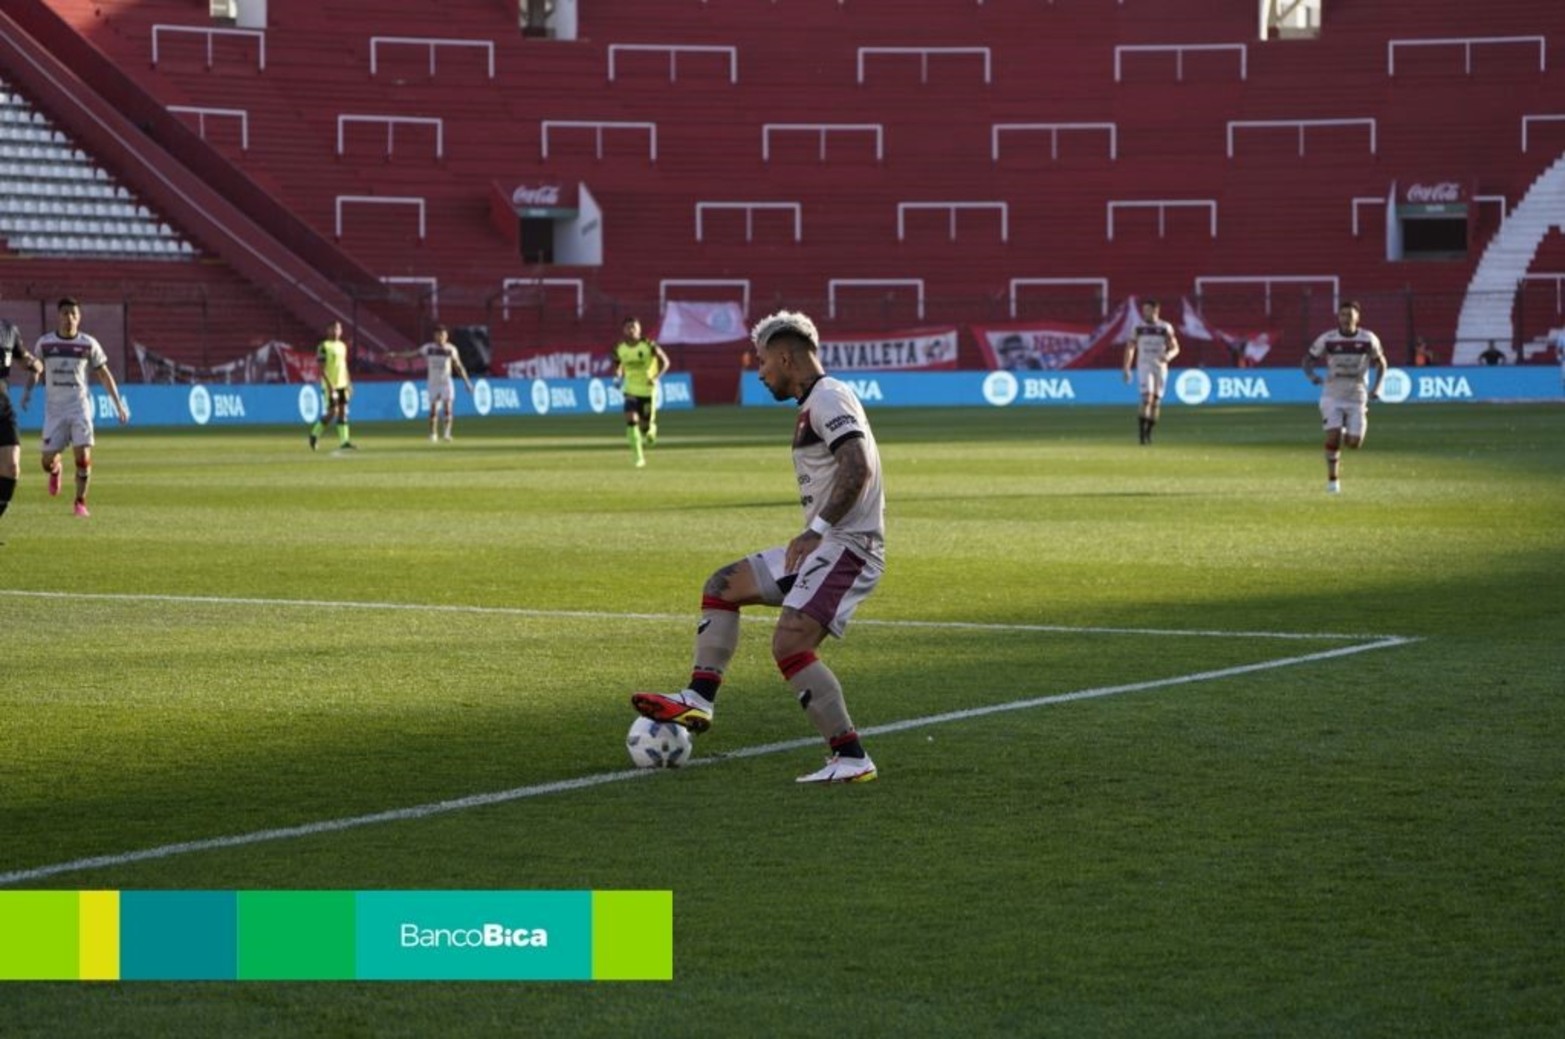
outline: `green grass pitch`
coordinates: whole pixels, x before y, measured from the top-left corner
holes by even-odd
[[[633,470],[617,416],[459,423],[454,444],[429,445],[424,424],[355,426],[358,455],[310,454],[301,429],[179,432],[100,428],[90,521],[45,494],[32,443],[24,446],[24,483],[0,527],[0,872],[12,888],[672,888],[675,893],[675,982],[546,984],[0,984],[0,1035],[451,1036],[1555,1036],[1565,1009],[1565,407],[1387,407],[1375,412],[1366,449],[1345,456],[1342,496],[1327,496],[1313,408],[1167,409],[1154,447],[1136,445],[1133,408],[872,411],[887,474],[889,569],[844,640],[825,646],[883,778],[864,787],[796,788],[821,752],[768,655],[768,610],[752,611],[712,732],[697,740],[698,767],[522,797],[532,786],[624,772],[629,691],[682,685],[701,583],[712,569],[797,531],[787,411],[670,412],[645,470]],[[310,827],[500,791],[493,802],[362,825]],[[271,830],[289,835],[139,858],[129,853]]]

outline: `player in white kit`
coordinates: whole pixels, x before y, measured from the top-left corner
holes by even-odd
[[[1151,444],[1152,431],[1160,416],[1160,403],[1166,386],[1168,366],[1181,350],[1173,325],[1159,317],[1160,302],[1149,298],[1140,304],[1141,320],[1132,327],[1125,344],[1123,368],[1126,383],[1131,382],[1133,366],[1136,374],[1135,381],[1140,394],[1138,415],[1139,443]]]
[[[1328,493],[1339,493],[1341,447],[1356,449],[1361,446],[1367,431],[1367,405],[1370,400],[1378,400],[1380,387],[1388,367],[1379,339],[1374,333],[1360,327],[1361,306],[1356,301],[1346,301],[1338,308],[1338,329],[1320,335],[1309,348],[1301,362],[1302,368],[1313,384],[1323,386],[1320,407],[1325,435],[1325,452]],[[1316,373],[1316,368],[1324,360],[1328,371],[1324,379]],[[1376,372],[1373,385],[1366,385],[1370,371]]]
[[[848,385],[824,373],[818,354],[819,338],[814,323],[804,314],[782,311],[761,320],[751,333],[760,361],[759,376],[777,400],[797,400],[792,451],[805,528],[786,544],[761,551],[716,570],[704,586],[690,685],[677,694],[635,693],[631,703],[643,715],[701,732],[710,727],[715,697],[738,643],[740,607],[760,604],[782,607],[772,638],[772,656],[811,721],[831,749],[825,767],[797,778],[800,783],[864,782],[877,778],[876,766],[864,749],[846,709],[841,683],[815,652],[828,634],[841,637],[857,605],[877,586],[884,568],[884,500],[878,450],[862,406]]]
[[[45,366],[42,378],[46,388],[41,463],[48,476],[48,491],[51,496],[59,495],[62,478],[60,455],[66,446],[72,447],[75,461],[75,486],[74,515],[88,517],[87,499],[94,441],[93,402],[86,379],[90,370],[107,391],[120,424],[130,420],[102,347],[94,337],[80,331],[81,310],[76,300],[66,298],[59,300],[56,331],[39,337],[34,350]],[[32,388],[30,382],[23,396],[23,409],[27,407]]]
[[[439,427],[442,411],[444,415],[443,439],[451,442],[454,419],[454,390],[453,373],[460,376],[469,393],[473,390],[472,382],[462,363],[456,346],[449,341],[449,332],[445,325],[437,325],[432,332],[433,340],[422,345],[416,353],[427,361],[427,389],[429,404],[430,441],[435,442],[441,438]]]

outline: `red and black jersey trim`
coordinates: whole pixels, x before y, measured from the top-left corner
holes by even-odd
[[[865,435],[862,430],[850,430],[829,443],[828,447],[834,454],[842,444],[855,439],[863,439]]]
[[[816,432],[810,420],[810,415],[808,411],[800,411],[796,424],[793,442],[793,447],[800,448],[812,446],[823,442],[823,438]]]

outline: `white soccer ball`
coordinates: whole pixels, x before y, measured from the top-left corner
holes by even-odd
[[[677,724],[657,721],[639,716],[631,725],[626,737],[626,746],[633,764],[641,768],[673,768],[682,766],[691,758],[692,740],[687,729]]]

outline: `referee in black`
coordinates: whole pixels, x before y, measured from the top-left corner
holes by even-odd
[[[19,473],[20,443],[17,420],[9,395],[9,376],[13,359],[19,361],[36,380],[45,371],[41,361],[24,347],[19,329],[11,322],[0,318],[0,517],[6,512],[14,494]]]

